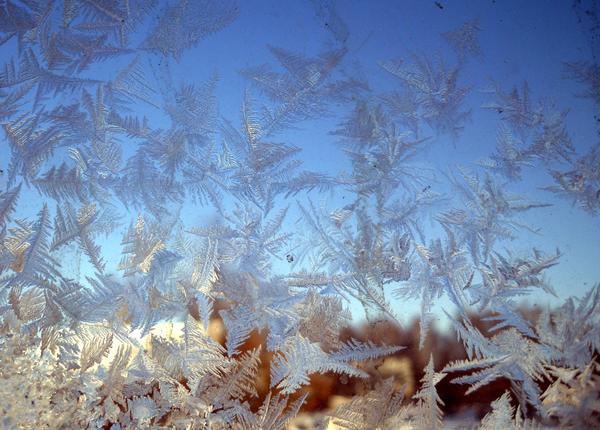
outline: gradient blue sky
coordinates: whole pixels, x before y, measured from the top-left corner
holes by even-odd
[[[584,90],[579,84],[563,79],[563,62],[592,58],[589,41],[569,1],[338,1],[335,8],[349,29],[348,52],[342,69],[363,76],[376,93],[397,88],[397,82],[378,66],[378,62],[418,54],[453,56],[440,34],[458,27],[467,20],[479,18],[482,58],[468,60],[461,81],[472,88],[466,104],[473,109],[471,121],[457,142],[435,136],[424,160],[438,172],[447,171],[459,164],[468,166],[493,152],[499,121],[497,113],[480,108],[491,99],[484,91],[495,80],[507,91],[527,79],[534,99],[543,98],[569,110],[568,129],[578,152],[583,153],[598,139],[597,126],[593,117],[597,110],[591,101],[576,96]],[[223,30],[205,39],[170,66],[174,82],[204,82],[215,71],[220,77],[217,93],[219,114],[234,123],[238,122],[241,100],[248,83],[237,73],[240,69],[265,63],[276,64],[268,49],[268,44],[312,56],[331,45],[330,34],[317,17],[311,1],[252,0],[240,2],[240,14],[235,22]],[[550,177],[542,170],[527,173],[523,182],[510,187],[535,200],[556,203],[551,209],[531,212],[522,218],[543,230],[541,237],[523,233],[521,240],[504,244],[506,248],[519,253],[534,246],[550,251],[558,247],[565,253],[559,265],[550,271],[550,278],[560,297],[580,295],[595,282],[600,281],[600,221],[539,189],[550,182]],[[341,118],[333,116],[299,124],[299,128],[276,136],[273,140],[294,144],[303,150],[301,156],[307,169],[331,173],[345,169],[349,166],[334,138],[329,133]],[[32,192],[19,203],[19,215],[29,215],[38,211],[43,201]],[[104,241],[103,253],[118,261],[120,257],[119,239]],[[205,212],[197,208],[188,208],[184,213],[188,222],[201,222]],[[6,170],[9,150],[5,141],[0,141],[0,167]],[[324,199],[331,209],[340,201],[341,194],[314,197],[319,203]],[[153,111],[136,113],[146,114],[156,126],[166,127],[168,123]],[[107,78],[115,71],[109,66],[90,70]],[[418,312],[418,303],[403,305],[400,314]],[[0,48],[0,55],[7,59],[14,44]],[[286,271],[287,265],[281,264],[278,268]]]

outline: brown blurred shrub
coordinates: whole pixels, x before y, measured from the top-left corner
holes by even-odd
[[[371,376],[365,379],[331,373],[315,374],[310,377],[310,384],[304,389],[309,395],[303,407],[303,412],[313,412],[331,409],[349,400],[352,396],[363,394],[373,389],[378,382],[390,377],[394,377],[396,390],[405,390],[405,398],[410,398],[418,388],[418,382],[423,375],[423,371],[432,353],[435,361],[435,370],[439,371],[450,362],[467,358],[463,347],[452,330],[442,332],[433,328],[429,334],[423,349],[419,349],[419,323],[415,321],[407,327],[403,328],[388,322],[344,328],[339,340],[346,341],[352,338],[364,341],[370,340],[377,344],[402,345],[405,349],[391,356],[376,360],[371,360],[358,365]],[[444,413],[448,416],[465,416],[482,418],[490,409],[490,404],[511,387],[507,380],[499,380],[469,395],[465,394],[467,387],[450,382],[457,375],[451,375],[443,379],[437,386],[438,393],[445,404]],[[273,354],[267,351],[266,344],[267,330],[260,331],[255,330],[241,348],[243,352],[261,346],[261,364],[257,375],[256,386],[259,397],[247,399],[254,410],[258,409],[269,391],[270,379],[270,363]],[[211,336],[220,342],[225,344],[225,329],[219,317],[211,321]],[[484,334],[489,334],[489,328],[493,325],[482,315],[470,315],[471,322]],[[533,310],[525,309],[522,313],[530,319],[537,313]]]

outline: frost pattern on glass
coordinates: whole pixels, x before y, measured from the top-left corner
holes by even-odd
[[[551,422],[574,429],[599,426],[600,283],[580,298],[567,298],[558,309],[544,309],[531,321],[519,312],[517,299],[535,291],[556,295],[544,274],[562,260],[560,250],[513,254],[504,247],[519,235],[540,231],[518,218],[550,207],[544,200],[556,194],[595,217],[600,210],[600,145],[580,152],[566,125],[568,109],[535,97],[526,81],[512,88],[495,81],[488,87],[489,102],[481,107],[498,113],[498,128],[488,135],[497,145],[490,155],[439,174],[425,162],[438,137],[447,137],[456,148],[475,108],[468,100],[474,90],[463,77],[470,64],[485,56],[477,37],[486,30],[474,19],[443,35],[445,52],[379,59],[390,85],[384,92],[372,87],[360,73],[351,74],[350,30],[332,1],[312,1],[316,20],[327,25],[328,44],[316,55],[270,45],[271,64],[250,65],[239,71],[248,84],[238,98],[239,114],[219,111],[218,74],[188,83],[175,72],[191,51],[235,22],[241,11],[236,1],[7,0],[0,8],[0,47],[7,53],[0,76],[0,116],[3,142],[0,202],[0,398],[7,428],[203,428],[284,429],[303,407],[311,374],[330,372],[368,379],[362,363],[399,352],[405,347],[339,337],[351,319],[347,304],[358,301],[370,323],[386,320],[401,324],[396,302],[417,299],[420,303],[420,348],[424,348],[439,298],[449,299],[448,317],[469,358],[441,366],[431,356],[416,394],[409,400],[387,380],[329,413],[322,422],[349,429],[444,428],[444,419],[436,386],[445,377],[473,392],[499,379],[509,381],[510,389],[493,403],[480,428],[523,428]],[[285,141],[290,131],[325,117],[334,122],[329,131],[338,140],[348,166],[343,172],[305,170],[300,147]],[[565,63],[565,77],[582,85],[582,95],[598,106],[600,66],[591,60]],[[547,173],[542,189],[531,190],[536,200],[509,191],[532,168]],[[252,409],[248,399],[258,398],[257,376],[269,355],[268,392],[260,407]],[[486,335],[469,319],[474,311],[489,314],[494,326]],[[250,350],[241,348],[257,332],[266,333],[266,343]],[[214,336],[214,320],[222,322],[222,341]],[[120,261],[106,250],[120,242]],[[323,202],[332,190],[346,199]]]

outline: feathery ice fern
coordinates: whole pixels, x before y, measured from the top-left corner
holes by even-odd
[[[512,252],[503,248],[526,232],[539,232],[515,217],[545,211],[550,204],[533,202],[510,191],[526,189],[522,178],[534,170],[551,178],[542,188],[572,201],[593,217],[600,211],[600,145],[581,151],[571,133],[566,109],[537,97],[526,82],[510,92],[494,83],[492,100],[480,111],[499,113],[499,130],[488,134],[497,147],[471,169],[451,167],[445,175],[436,175],[436,151],[449,140],[458,148],[474,114],[470,62],[483,58],[478,36],[486,27],[474,19],[443,35],[449,49],[435,56],[423,54],[379,62],[391,89],[371,86],[361,75],[352,32],[331,1],[312,1],[317,21],[326,28],[326,46],[316,56],[269,44],[272,63],[241,68],[245,88],[234,103],[225,97],[222,105],[240,108],[220,110],[222,87],[237,87],[212,73],[207,79],[181,75],[193,55],[208,53],[212,35],[239,24],[260,27],[261,21],[244,21],[247,4],[233,0],[6,0],[0,7],[0,125],[0,424],[3,428],[218,429],[283,429],[291,424],[310,395],[307,387],[316,373],[369,379],[368,363],[404,350],[404,346],[341,338],[352,317],[349,309],[362,306],[368,322],[402,322],[400,302],[420,300],[420,348],[424,350],[440,299],[449,299],[448,318],[463,345],[467,358],[446,364],[431,356],[413,398],[388,378],[327,413],[318,425],[350,429],[444,428],[447,424],[436,386],[444,378],[466,386],[467,395],[501,379],[510,385],[479,424],[482,429],[530,428],[541,424],[584,429],[599,425],[600,286],[528,318],[521,314],[518,300],[532,292],[556,294],[545,274],[560,261],[562,253]],[[302,149],[289,131],[326,121],[328,129],[319,139],[337,139],[344,171],[305,171]],[[599,66],[591,60],[567,63],[567,77],[588,87],[585,97],[599,104]],[[479,330],[469,318],[476,310],[493,323],[488,331]],[[252,345],[259,333],[266,341]]]

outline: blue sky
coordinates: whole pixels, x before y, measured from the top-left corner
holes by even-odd
[[[464,132],[456,142],[432,135],[431,147],[421,161],[439,173],[460,165],[469,166],[491,153],[500,121],[496,113],[481,108],[491,97],[483,91],[495,80],[507,91],[527,79],[534,99],[543,99],[569,110],[567,122],[569,132],[578,151],[582,153],[596,142],[598,129],[593,118],[597,110],[591,101],[576,96],[583,91],[581,85],[563,78],[563,62],[591,58],[589,41],[569,1],[414,1],[335,1],[337,12],[349,29],[348,53],[342,65],[342,71],[358,75],[367,80],[375,94],[395,89],[398,83],[378,65],[380,61],[400,58],[409,59],[412,54],[439,55],[453,59],[441,33],[458,28],[464,21],[479,19],[482,58],[468,59],[460,81],[472,89],[465,103],[472,108],[472,117]],[[215,72],[219,77],[217,96],[219,114],[237,125],[243,94],[249,83],[238,73],[241,69],[266,63],[274,65],[275,61],[268,49],[269,44],[312,57],[332,45],[331,35],[316,14],[311,1],[240,1],[240,15],[230,26],[200,42],[196,47],[185,52],[179,62],[170,62],[174,84],[181,82],[203,83]],[[550,251],[558,246],[565,254],[560,264],[548,273],[560,297],[579,295],[600,279],[600,224],[597,219],[539,189],[551,181],[544,171],[533,170],[511,188],[535,200],[555,203],[551,209],[532,212],[522,217],[529,223],[542,228],[542,236],[523,233],[522,239],[503,245],[518,254],[534,246]],[[273,136],[274,141],[290,143],[302,148],[301,156],[306,168],[332,174],[348,168],[348,164],[330,131],[334,130],[344,109],[333,106],[331,116],[301,123],[298,128]],[[21,201],[17,213],[27,216],[38,211],[42,201],[34,192]],[[315,196],[315,200],[334,208],[342,200],[340,193]],[[113,237],[104,243],[103,252],[118,261],[120,249]],[[201,220],[206,211],[191,207],[184,214],[190,223]],[[8,145],[3,140],[0,144],[0,168],[6,169],[8,161]],[[166,119],[149,110],[145,113],[153,122],[153,126],[168,127]],[[89,72],[110,76],[114,69],[104,66]],[[419,312],[416,304],[403,306],[402,313]],[[7,58],[15,44],[0,48],[0,53]],[[282,263],[278,268],[285,272],[287,266]],[[290,223],[297,213],[292,209]]]

